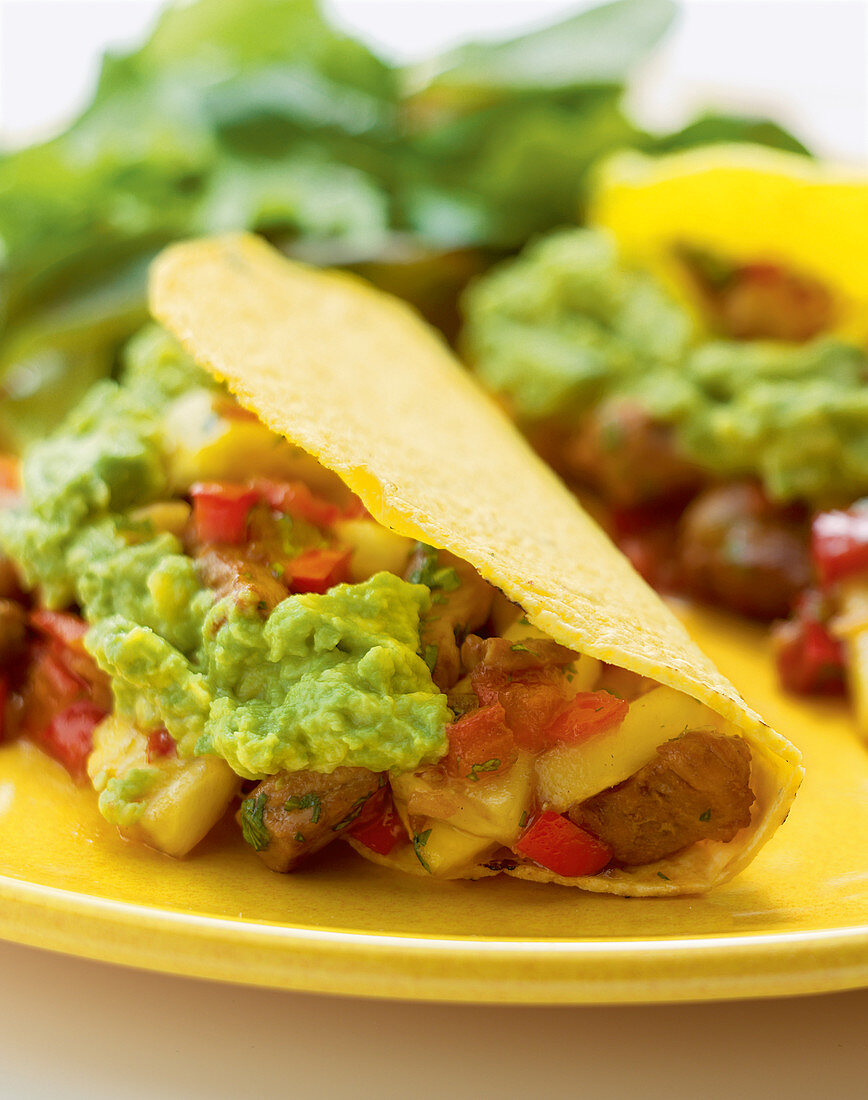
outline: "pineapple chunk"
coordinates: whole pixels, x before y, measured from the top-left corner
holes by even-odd
[[[157,532],[168,532],[181,539],[183,535],[191,514],[191,505],[185,501],[163,501],[144,506],[132,512],[129,517],[135,521],[151,523]]]
[[[515,841],[520,831],[520,821],[523,813],[530,806],[534,776],[532,754],[522,752],[512,768],[502,775],[481,778],[476,784],[464,780],[447,785],[445,801],[441,788],[433,786],[426,780],[425,773],[407,773],[392,777],[392,790],[400,812],[414,793],[419,802],[428,802],[433,809],[439,799],[446,806],[457,799],[459,807],[440,819],[451,826],[471,835],[496,841],[500,844],[508,846]],[[439,818],[438,814],[431,812],[430,817]]]
[[[665,686],[659,686],[631,703],[623,723],[578,745],[560,745],[542,754],[536,764],[538,798],[543,805],[559,812],[627,779],[652,759],[658,746],[690,729],[720,729],[725,721],[705,705],[682,693]]]
[[[398,535],[371,519],[358,518],[341,520],[334,524],[333,529],[339,540],[353,551],[350,567],[350,578],[353,583],[366,580],[378,572],[387,571],[402,575],[414,545],[413,540]]]
[[[471,835],[442,822],[429,822],[414,836],[413,845],[420,863],[432,875],[442,877],[461,875],[471,870],[499,847],[495,841]]]
[[[175,755],[160,757],[149,763],[147,757],[148,737],[119,715],[109,715],[94,731],[94,747],[88,762],[88,773],[94,788],[100,796],[99,807],[106,819],[117,825],[122,835],[176,857],[186,855],[221,818],[239,788],[240,780],[223,760],[210,756],[182,758]]]

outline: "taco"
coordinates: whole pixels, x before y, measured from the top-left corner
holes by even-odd
[[[654,587],[720,606],[761,622],[781,621],[774,631],[776,657],[783,686],[800,693],[843,693],[849,683],[863,727],[868,731],[868,528],[863,497],[868,496],[868,287],[863,259],[868,247],[868,178],[790,154],[747,147],[723,147],[657,158],[623,155],[602,169],[591,211],[592,228],[565,230],[541,239],[474,286],[465,301],[464,349],[481,382],[500,396],[540,453],[586,501],[592,501],[610,533]]]
[[[25,611],[19,651],[23,672],[9,684],[19,727],[93,782],[103,814],[126,835],[176,855],[187,853],[240,795],[237,817],[245,839],[274,870],[290,871],[331,842],[343,838],[368,859],[422,875],[475,879],[500,873],[628,896],[705,891],[743,868],[785,818],[802,775],[797,751],[753,713],[498,410],[474,385],[439,338],[409,308],[355,279],[290,263],[257,238],[244,236],[174,245],[151,271],[151,310],[158,324],[135,340],[121,383],[101,383],[54,439],[33,448],[23,464],[23,496],[2,517],[0,540],[37,604]],[[67,693],[46,703],[44,682],[64,673]]]

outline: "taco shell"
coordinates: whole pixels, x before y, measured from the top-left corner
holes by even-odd
[[[689,637],[671,611],[645,583],[493,403],[466,374],[444,342],[409,307],[349,275],[322,272],[287,260],[258,237],[242,235],[177,244],[164,251],[152,269],[150,292],[152,314],[176,336],[198,363],[224,382],[246,408],[339,475],[380,524],[460,556],[523,608],[531,623],[565,646],[656,680],[706,704],[746,738],[752,750],[752,786],[756,797],[751,824],[729,843],[704,842],[651,865],[606,871],[596,876],[564,879],[536,865],[522,864],[506,872],[522,878],[573,885],[592,891],[637,896],[700,892],[726,880],[746,866],[785,818],[802,776],[798,751],[759,718]]]

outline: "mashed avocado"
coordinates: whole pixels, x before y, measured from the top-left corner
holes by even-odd
[[[27,587],[39,588],[43,604],[59,609],[76,603],[91,626],[85,644],[101,668],[110,675],[117,709],[144,731],[166,726],[183,755],[212,753],[224,758],[237,773],[249,778],[305,768],[327,772],[344,763],[376,770],[410,769],[443,755],[449,711],[419,652],[419,618],[430,605],[430,589],[381,572],[362,584],[336,586],[324,595],[289,595],[268,615],[233,594],[220,599],[200,582],[195,562],[184,553],[180,539],[129,518],[129,511],[168,495],[173,476],[163,429],[174,405],[207,382],[167,334],[151,326],[132,343],[121,382],[99,382],[53,438],[34,446],[23,461],[24,501],[19,507],[0,513],[0,546],[18,564]],[[135,813],[136,789],[107,788],[99,805],[112,821]]]
[[[824,337],[802,345],[766,342],[702,341],[684,310],[645,274],[629,270],[619,260],[612,240],[601,232],[568,229],[544,239],[473,286],[465,299],[465,349],[484,385],[508,398],[517,417],[525,422],[577,419],[604,398],[624,398],[639,402],[658,419],[673,426],[678,444],[697,464],[718,475],[759,477],[773,499],[803,499],[817,504],[853,499],[868,492],[868,359],[862,350]]]

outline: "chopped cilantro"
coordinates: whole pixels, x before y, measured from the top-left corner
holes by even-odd
[[[657,876],[666,881],[670,881],[669,876],[666,875],[662,872],[658,871]]]
[[[426,664],[431,672],[433,673],[437,660],[438,654],[438,646],[434,644],[425,644],[423,656]]]
[[[301,832],[296,832],[294,835],[294,840],[299,843],[303,843],[307,841],[305,837]]]
[[[519,827],[523,829],[526,825],[528,820],[528,814],[526,810],[523,810],[519,819]]]
[[[705,822],[709,821],[711,817],[711,809],[709,808],[702,812],[699,816],[699,820]]]
[[[520,625],[529,627],[532,625],[525,614],[518,621]]]
[[[500,759],[496,758],[491,758],[483,763],[473,764],[468,774],[468,778],[473,781],[478,782],[481,773],[496,771],[501,765]]]
[[[537,656],[534,651],[530,649],[521,643],[515,643],[510,646],[510,650],[516,652],[523,652],[528,653],[532,655]]]
[[[321,799],[319,795],[311,792],[301,796],[291,796],[284,804],[284,810],[288,811],[312,808],[311,821],[314,825],[319,821],[321,814]]]
[[[418,562],[408,578],[411,583],[425,584],[429,589],[439,589],[445,591],[451,591],[457,589],[460,585],[460,580],[454,567],[439,567],[439,551],[435,548],[419,542],[417,546]]]
[[[413,848],[418,860],[425,870],[431,873],[430,867],[423,856],[421,849],[426,846],[431,832],[430,828],[421,833],[413,835]]]
[[[354,802],[346,816],[333,827],[333,831],[340,831],[346,828],[354,822],[360,815],[364,806],[368,799],[369,795],[365,794]]]
[[[242,803],[240,811],[240,822],[244,839],[255,851],[263,851],[269,848],[270,840],[270,835],[263,818],[267,800],[267,793],[263,789],[255,797],[245,799]]]

